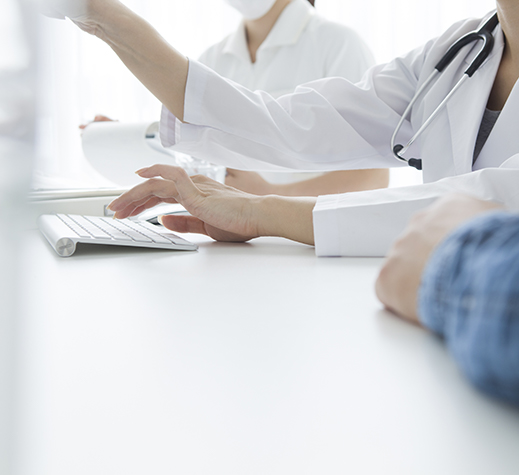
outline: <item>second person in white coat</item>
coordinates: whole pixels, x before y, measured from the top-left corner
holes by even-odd
[[[237,29],[230,35],[204,52],[198,60],[224,77],[232,80],[249,89],[266,91],[275,98],[293,92],[298,85],[326,77],[342,77],[352,82],[359,81],[367,69],[374,64],[372,54],[357,34],[346,26],[332,22],[318,15],[308,0],[225,0],[244,17]],[[269,172],[257,173],[228,169],[226,183],[239,189],[259,195],[274,194],[297,196],[328,194],[388,187],[389,171],[384,169],[339,171],[325,173],[313,172]]]

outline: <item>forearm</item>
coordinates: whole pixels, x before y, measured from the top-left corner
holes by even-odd
[[[285,196],[315,196],[369,190],[388,187],[389,181],[389,169],[369,169],[367,170],[353,170],[330,172],[314,178],[286,184],[272,185],[274,193]]]
[[[272,195],[259,198],[257,209],[259,235],[264,236],[273,236],[282,237],[306,244],[314,245],[313,219],[312,215],[316,200],[314,197],[285,197]]]
[[[92,8],[90,20],[92,32],[111,47],[129,69],[150,91],[157,98],[178,118],[182,121],[184,114],[184,99],[188,68],[188,60],[168,44],[152,26],[119,2],[103,1],[92,2]]]
[[[516,190],[519,177],[519,170],[512,168],[488,168],[478,171],[447,178],[434,182],[416,186],[393,188],[319,197],[314,215],[318,222],[316,228],[316,251],[319,256],[378,257],[384,256],[405,229],[413,215],[429,206],[438,199],[451,193],[463,193],[481,199],[505,204],[506,208],[519,210],[519,195]]]
[[[485,392],[519,404],[519,217],[504,213],[497,213],[475,219],[452,234],[440,245],[431,258],[423,276],[419,301],[419,312],[422,323],[433,331],[444,337],[451,352],[465,374],[475,385]]]

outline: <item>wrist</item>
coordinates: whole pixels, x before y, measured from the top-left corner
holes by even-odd
[[[263,194],[264,195],[281,195],[281,186],[278,184],[271,183],[267,181],[266,182],[265,188]]]
[[[313,220],[313,209],[317,198],[311,197],[289,197],[274,195],[268,195],[259,198],[259,202],[256,208],[257,212],[257,223],[259,235],[264,236],[271,236],[282,237],[307,244],[314,245]]]
[[[123,23],[124,17],[133,12],[117,0],[85,0],[85,14],[70,19],[75,23],[83,30],[93,35],[110,44],[110,39],[117,30]]]

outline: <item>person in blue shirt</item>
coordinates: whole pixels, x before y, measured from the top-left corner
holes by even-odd
[[[417,322],[444,338],[447,346],[463,372],[476,387],[488,394],[519,405],[519,214],[504,211],[494,203],[460,195],[453,195],[442,199],[415,217],[390,252],[376,284],[377,295],[387,308],[407,319]]]

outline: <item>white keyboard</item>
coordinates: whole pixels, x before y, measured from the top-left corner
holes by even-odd
[[[115,220],[111,218],[62,214],[41,215],[38,222],[40,230],[59,256],[68,257],[75,253],[77,243],[97,244],[167,249],[174,250],[197,250],[196,245],[174,234],[163,227],[151,224],[145,221],[136,221],[127,219]]]

